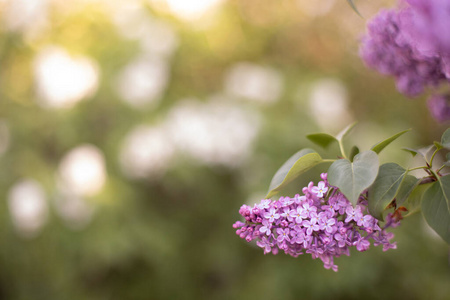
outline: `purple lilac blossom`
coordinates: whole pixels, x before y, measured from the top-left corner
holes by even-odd
[[[430,112],[434,119],[438,121],[439,122],[443,122],[450,121],[450,95],[433,95],[428,99],[427,104]]]
[[[264,254],[271,253],[276,254],[281,250],[287,254],[296,257],[304,253],[311,254],[313,259],[320,258],[324,264],[325,268],[337,271],[338,267],[334,263],[334,258],[343,255],[350,255],[349,249],[353,246],[359,251],[365,251],[369,249],[372,240],[374,246],[382,245],[384,251],[396,248],[396,244],[388,241],[394,236],[384,229],[398,226],[399,222],[390,215],[387,216],[384,228],[380,228],[378,221],[368,213],[367,203],[362,196],[354,209],[351,204],[339,190],[329,185],[324,172],[321,176],[324,181],[315,186],[313,182],[303,189],[305,196],[296,195],[294,198],[282,197],[278,200],[269,200],[265,199],[251,207],[243,204],[239,212],[245,219],[245,223],[237,221],[233,226],[239,236],[249,242],[255,239],[257,245],[264,249]],[[319,189],[329,193],[324,197],[318,197]]]
[[[448,33],[450,26],[450,1],[446,0],[406,0],[408,5],[400,12],[400,20],[403,34],[410,44],[414,46],[418,51],[425,55],[432,56],[439,56],[450,53],[450,36]]]
[[[402,14],[395,10],[383,10],[367,24],[368,30],[367,35],[362,38],[362,43],[360,49],[360,54],[366,65],[376,70],[382,74],[394,76],[396,80],[396,86],[399,91],[407,96],[412,97],[418,96],[423,92],[425,87],[430,86],[436,87],[441,82],[446,79],[444,72],[443,63],[440,57],[424,55],[416,50],[410,39],[405,36],[400,25],[400,18]]]

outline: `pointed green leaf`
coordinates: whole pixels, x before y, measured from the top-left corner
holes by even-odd
[[[338,187],[341,191],[354,206],[356,204],[361,193],[366,189],[372,185],[376,178],[378,173],[379,162],[377,154],[371,150],[365,151],[355,156],[353,163],[346,159],[340,159],[334,162],[330,167],[328,171],[328,178],[330,185]]]
[[[407,172],[404,168],[394,163],[387,163],[380,166],[377,177],[373,185],[369,188],[368,195],[368,208],[371,215],[380,220],[382,220],[382,213],[386,208],[394,199],[397,194],[403,180]]]
[[[448,128],[443,134],[441,138],[441,143],[445,148],[450,149],[450,128]]]
[[[406,151],[412,154],[413,156],[413,157],[418,154],[423,157],[425,158],[429,152],[433,147],[433,145],[427,147],[419,149],[406,148],[402,148],[402,150]]]
[[[355,122],[349,125],[345,128],[339,133],[337,134],[336,138],[338,141],[342,141],[351,131],[355,126],[356,126],[357,122]]]
[[[303,149],[298,152],[288,159],[276,173],[272,179],[270,184],[269,191],[266,197],[267,199],[278,193],[281,188],[285,186],[300,175],[305,172],[322,162],[323,160],[320,155],[311,149]]]
[[[421,205],[423,197],[428,188],[433,184],[433,182],[429,182],[431,183],[417,185],[407,199],[403,204],[404,204],[408,210],[408,214],[404,217],[417,213],[421,210]]]
[[[352,8],[358,15],[362,17],[362,16],[356,7],[356,5],[355,5],[353,0],[347,0],[347,1]]]
[[[373,146],[372,146],[371,150],[372,150],[378,154],[387,146],[394,141],[399,137],[405,133],[411,130],[412,129],[407,129],[409,130],[405,130],[394,135],[389,138],[379,142]]]
[[[424,194],[421,207],[422,207],[422,212],[425,219],[431,228],[437,233],[450,245],[450,213],[448,209],[445,197],[440,185],[438,182],[433,182],[430,187]]]
[[[310,141],[324,148],[327,148],[329,145],[337,140],[336,138],[328,134],[324,133],[317,133],[315,134],[310,134],[306,136]]]
[[[403,150],[410,153],[414,158],[417,154],[419,154],[418,150],[410,148],[403,148],[400,150]]]
[[[360,151],[358,147],[357,146],[353,146],[350,151],[349,157],[350,161],[354,162],[353,161],[355,156],[360,153]]]
[[[450,166],[450,153],[449,151],[446,155],[446,159],[447,161],[443,164],[448,167]]]

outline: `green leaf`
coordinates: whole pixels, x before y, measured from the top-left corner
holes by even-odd
[[[405,205],[408,210],[408,214],[405,217],[409,216],[418,212],[421,210],[421,205],[423,197],[428,188],[434,183],[432,182],[429,183],[417,185],[403,204]]]
[[[430,151],[433,147],[433,145],[432,145],[425,148],[418,149],[406,148],[402,148],[402,150],[406,151],[412,154],[413,156],[413,157],[418,154],[424,158],[425,158]]]
[[[420,181],[421,180],[417,178],[414,176],[410,175],[406,175],[403,180],[397,193],[396,197],[396,201],[397,207],[401,206],[408,198],[414,189],[419,185]]]
[[[318,133],[314,134],[310,134],[306,136],[310,141],[324,148],[326,148],[332,143],[336,141],[337,141],[337,139],[331,135],[324,133]]]
[[[340,132],[337,134],[336,138],[337,140],[342,142],[342,141],[351,131],[355,126],[358,123],[356,122],[353,123],[349,125]]]
[[[267,199],[278,193],[281,188],[285,186],[300,175],[305,172],[322,162],[323,160],[320,155],[311,149],[303,149],[298,152],[288,159],[276,173],[272,179],[270,184],[269,191],[266,197]]]
[[[372,146],[371,150],[372,150],[378,154],[387,146],[394,141],[399,137],[405,133],[411,130],[412,129],[407,129],[409,130],[405,130],[394,135],[389,138],[379,142],[373,146]]]
[[[409,148],[404,148],[400,149],[410,153],[414,158],[418,153],[419,155],[419,151],[415,149]]]
[[[449,212],[450,210],[450,175],[445,175],[447,176],[441,176],[443,177],[438,176],[438,181],[443,193],[443,195],[446,201]]]
[[[376,178],[378,173],[379,162],[377,154],[371,150],[365,151],[355,156],[353,163],[346,159],[340,159],[334,162],[330,167],[328,171],[328,178],[330,185],[338,187],[341,191],[354,206],[356,204],[361,193],[366,189],[372,185]]]
[[[425,219],[431,228],[445,240],[450,245],[450,213],[448,209],[442,188],[438,182],[434,182],[430,187],[424,194],[421,207],[422,207],[422,212]]]
[[[383,220],[382,215],[383,212],[390,203],[394,200],[407,173],[407,170],[395,163],[387,163],[380,166],[377,177],[373,185],[369,188],[368,195],[368,208],[371,215],[380,220]]]
[[[360,151],[358,147],[357,146],[353,146],[350,151],[350,153],[349,157],[350,161],[353,161],[355,156],[360,153]]]
[[[355,5],[353,0],[347,0],[347,1],[352,8],[358,15],[362,17],[362,16],[356,7],[356,5]]]
[[[447,161],[443,164],[448,167],[450,166],[450,153],[449,151],[446,155],[446,159]]]
[[[445,148],[450,149],[450,128],[448,128],[443,134],[441,138],[441,143]]]

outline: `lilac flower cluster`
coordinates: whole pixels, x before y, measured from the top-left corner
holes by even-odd
[[[350,247],[355,246],[358,251],[365,251],[369,248],[371,239],[375,246],[382,245],[384,251],[396,248],[396,244],[388,242],[394,235],[384,230],[388,227],[395,227],[400,224],[389,215],[384,228],[380,228],[376,219],[367,213],[367,203],[362,196],[355,207],[335,188],[330,186],[327,181],[327,174],[323,173],[317,186],[312,182],[302,190],[303,196],[297,195],[293,198],[287,197],[282,197],[275,201],[265,199],[251,207],[243,204],[239,212],[245,219],[245,223],[239,221],[233,224],[237,234],[248,242],[255,240],[257,245],[264,249],[264,254],[271,253],[276,254],[281,250],[294,257],[306,253],[311,254],[313,259],[320,258],[323,262],[325,268],[337,271],[338,266],[334,264],[334,258],[344,254],[348,256]]]
[[[394,76],[396,80],[397,89],[402,93],[411,97],[417,96],[421,94],[426,86],[431,86],[436,87],[439,83],[448,79],[443,71],[443,64],[440,57],[432,56],[426,56],[416,50],[416,49],[405,36],[400,25],[400,20],[401,14],[394,10],[383,10],[372,20],[368,24],[368,34],[362,40],[362,44],[360,50],[360,55],[367,65],[372,68],[383,74]]]
[[[401,21],[402,29],[406,38],[422,53],[430,56],[441,55],[450,54],[450,36],[446,33],[450,27],[450,1],[446,0],[406,0],[408,5],[401,11]]]
[[[450,36],[446,33],[450,27],[450,0],[406,0],[401,2],[401,9],[383,10],[368,23],[368,33],[362,40],[360,55],[368,66],[383,74],[395,76],[397,89],[402,93],[410,97],[414,97],[423,93],[426,87],[436,88],[440,83],[450,83]],[[437,120],[442,122],[450,120],[450,115],[443,113],[438,113],[440,119],[436,118],[436,111],[441,108],[445,111],[450,110],[450,103],[441,101],[429,100],[429,107],[432,114]]]

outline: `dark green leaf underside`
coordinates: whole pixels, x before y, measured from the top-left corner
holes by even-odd
[[[425,193],[422,200],[422,212],[425,219],[431,228],[445,240],[450,245],[450,215],[444,195],[440,185],[438,182],[434,182],[431,186]]]

